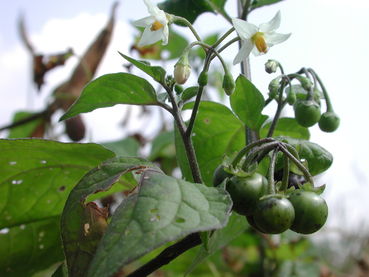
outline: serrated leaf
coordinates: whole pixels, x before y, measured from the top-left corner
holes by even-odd
[[[132,74],[126,73],[116,73],[112,74],[106,74],[94,80],[87,85],[82,92],[80,97],[76,101],[60,119],[61,120],[67,119],[82,113],[90,112],[98,108],[109,107],[119,104],[146,105],[155,105],[157,102],[155,90],[147,80]]]
[[[108,277],[119,271],[122,266],[140,257],[155,248],[167,242],[172,241],[192,233],[221,228],[227,223],[232,201],[226,191],[207,187],[202,184],[191,183],[168,176],[154,170],[146,170],[143,174],[138,194],[131,195],[118,207],[104,236],[97,250],[88,273],[88,277]]]
[[[252,129],[257,130],[260,128],[263,119],[262,110],[264,109],[264,105],[265,101],[264,98],[258,89],[243,75],[239,75],[236,81],[236,87],[234,93],[230,96],[230,101],[232,109],[236,114],[246,125]]]
[[[243,233],[248,227],[245,217],[234,213],[230,217],[227,225],[223,228],[215,231],[208,240],[207,244],[207,248],[203,245],[199,250],[191,265],[190,265],[185,274],[186,277],[193,271],[195,267],[201,263],[208,257],[227,245],[234,239]]]
[[[150,76],[156,81],[162,84],[164,83],[166,72],[162,67],[158,66],[151,66],[150,63],[136,60],[130,57],[119,52],[118,52],[123,58],[130,62],[138,68]]]
[[[293,118],[280,118],[277,123],[276,127],[273,134],[273,137],[284,136],[298,139],[302,139],[309,140],[310,138],[310,133],[308,129],[308,128],[303,127],[297,123],[297,121]],[[266,124],[260,129],[260,137],[262,138],[266,137],[268,132],[271,125],[271,122],[270,122]]]
[[[87,206],[84,202],[88,196],[97,192],[106,191],[124,174],[132,170],[150,167],[155,167],[152,163],[148,162],[143,159],[137,158],[130,158],[119,157],[108,160],[86,174],[74,188],[70,194],[64,208],[61,220],[61,233],[68,266],[68,271],[70,276],[86,276],[86,272],[93,256],[97,245],[96,241],[100,241],[100,237],[96,237],[86,238],[86,219],[85,215]],[[91,227],[89,224],[87,230]]]
[[[19,273],[5,276],[29,276],[27,272],[33,273],[35,269],[39,270],[47,267],[54,263],[63,259],[62,250],[60,241],[59,218],[69,192],[83,175],[102,161],[113,156],[113,153],[99,145],[90,144],[63,143],[38,139],[21,139],[17,140],[0,140],[0,149],[2,156],[0,163],[0,229],[10,230],[7,234],[0,234],[0,269]]]
[[[305,140],[295,139],[286,137],[282,140],[286,141],[294,147],[297,151],[301,159],[306,159],[310,173],[314,176],[319,174],[327,170],[331,165],[333,161],[333,156],[325,149],[319,145],[315,143]]]
[[[245,142],[244,125],[227,107],[219,103],[203,101],[200,105],[193,131],[192,139],[200,169],[203,180],[206,185],[212,185],[212,178],[214,170],[222,161],[225,155],[231,155],[243,147]],[[192,177],[183,144],[178,132],[176,130],[175,136],[177,155],[177,159],[183,174],[186,179],[191,181]],[[193,103],[189,103],[185,105],[184,109],[192,108]]]

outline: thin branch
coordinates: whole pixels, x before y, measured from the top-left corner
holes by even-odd
[[[159,255],[132,273],[126,276],[129,277],[139,277],[146,276],[163,266],[169,263],[174,259],[188,250],[196,246],[201,244],[201,239],[199,233],[194,233],[189,235],[182,240],[176,243],[162,251]]]

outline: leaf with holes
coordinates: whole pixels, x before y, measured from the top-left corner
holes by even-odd
[[[167,242],[175,240],[195,232],[212,230],[224,227],[228,219],[232,203],[228,193],[224,190],[188,182],[164,175],[156,170],[146,170],[141,177],[139,192],[126,198],[117,209],[99,245],[88,272],[88,277],[106,277],[114,275],[126,264],[142,256],[155,248],[160,246]]]
[[[61,229],[63,243],[67,261],[69,276],[84,276],[87,270],[101,237],[107,225],[105,211],[96,207],[92,202],[85,204],[87,197],[98,192],[103,192],[109,190],[113,184],[119,180],[123,174],[127,173],[135,169],[140,169],[148,167],[156,167],[151,163],[139,158],[130,158],[118,157],[106,161],[86,174],[75,187],[70,194],[64,208],[61,221]]]
[[[6,268],[11,272],[15,272],[20,268],[24,269],[22,276],[28,276],[24,272],[32,272],[33,268],[41,268],[63,259],[61,249],[59,227],[59,218],[68,195],[72,188],[84,174],[104,160],[113,157],[113,153],[99,145],[91,144],[62,143],[53,141],[34,139],[21,139],[17,140],[0,140],[0,149],[2,157],[0,161],[0,229],[9,230],[7,235],[1,235],[1,250],[6,252],[5,256],[0,254],[0,268]],[[36,232],[51,232],[47,235],[48,241],[43,244],[37,239]],[[33,254],[34,249],[41,249]],[[17,240],[17,244],[10,243]],[[52,248],[52,252],[48,252]]]
[[[115,73],[104,75],[94,80],[87,85],[82,92],[80,97],[76,101],[60,119],[61,120],[67,119],[82,113],[87,113],[99,108],[110,107],[119,104],[146,105],[154,105],[158,104],[155,91],[151,84],[146,80],[140,77],[127,73]]]
[[[202,101],[200,105],[192,135],[192,139],[203,180],[206,185],[212,185],[212,178],[215,168],[222,162],[224,155],[231,155],[242,148],[245,142],[244,125],[227,107],[219,103]],[[192,177],[183,144],[178,132],[175,132],[175,138],[177,154],[177,159],[183,174],[187,180],[192,181]],[[184,106],[184,109],[189,109],[193,107],[193,103],[189,103]]]

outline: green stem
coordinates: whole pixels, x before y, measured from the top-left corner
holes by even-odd
[[[211,1],[206,1],[211,7],[211,8],[223,16],[228,22],[232,24],[232,20],[230,16],[223,10],[221,9]]]
[[[269,168],[268,177],[268,193],[270,194],[274,194],[276,193],[275,188],[275,184],[274,177],[275,167],[277,155],[279,151],[277,147],[273,152],[272,155]]]
[[[232,164],[233,167],[237,167],[236,166],[240,161],[244,155],[245,155],[253,148],[257,146],[259,146],[265,143],[273,142],[276,140],[272,138],[265,138],[251,143],[238,152],[237,156],[233,159]]]
[[[271,125],[268,131],[267,137],[272,137],[275,129],[276,127],[282,111],[285,105],[286,105],[286,101],[283,101],[283,91],[285,86],[283,81],[279,89],[279,95],[277,109]]]
[[[235,29],[233,26],[232,28],[231,28],[220,38],[211,46],[214,48],[216,48],[220,43],[224,41],[224,39],[228,37]]]
[[[283,160],[284,158],[283,174],[282,179],[281,192],[282,190],[285,194],[288,188],[289,174],[290,165],[290,161],[289,158],[284,155]]]
[[[269,152],[273,149],[280,146],[281,143],[278,141],[273,140],[273,141],[266,143],[262,144],[261,146],[255,147],[254,148],[249,154],[246,158],[242,167],[244,169],[248,167],[255,159],[258,156],[260,157],[263,156]],[[261,153],[263,154],[259,155],[257,154]]]
[[[333,107],[327,91],[325,87],[318,74],[311,68],[308,69],[308,70],[318,82],[322,90],[325,100],[326,100],[326,104],[327,112],[333,112]]]
[[[288,151],[286,147],[282,145],[280,148],[280,152],[281,150],[292,162],[296,164],[296,165],[303,173],[307,181],[313,185],[314,187],[314,182],[312,177],[310,173],[300,161],[293,155]]]
[[[172,18],[173,22],[178,22],[183,24],[187,26],[191,31],[195,37],[197,41],[202,41],[196,30],[195,30],[193,26],[186,18],[178,16],[172,15]]]
[[[202,183],[202,179],[197,159],[193,145],[190,137],[186,136],[186,126],[180,114],[179,108],[177,104],[172,90],[168,86],[164,86],[168,94],[170,102],[172,103],[172,107],[171,112],[173,116],[180,134],[183,141],[187,157],[193,178],[195,183]]]

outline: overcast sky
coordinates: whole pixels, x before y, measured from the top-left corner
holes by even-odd
[[[328,187],[326,194],[332,213],[338,214],[345,210],[346,216],[336,216],[332,222],[338,223],[342,219],[356,222],[366,218],[367,208],[363,208],[369,196],[369,154],[368,129],[369,111],[368,105],[369,57],[368,45],[369,39],[369,0],[287,0],[282,3],[255,11],[248,20],[256,24],[267,22],[280,9],[282,16],[281,33],[292,33],[291,38],[284,43],[274,47],[265,56],[251,57],[253,83],[264,92],[271,77],[264,72],[264,63],[271,58],[279,60],[287,72],[295,71],[304,66],[314,68],[323,80],[330,94],[335,110],[341,118],[341,125],[338,131],[332,134],[323,133],[316,127],[311,128],[312,141],[319,143],[333,154],[335,159],[332,167],[321,179]],[[0,103],[0,126],[9,122],[14,111],[22,109],[38,109],[43,107],[44,99],[56,85],[68,77],[77,60],[73,58],[62,68],[55,70],[48,75],[41,95],[37,95],[31,81],[31,60],[19,39],[16,27],[16,21],[20,12],[25,15],[26,23],[31,39],[38,51],[49,53],[56,53],[72,47],[79,56],[106,22],[113,1],[98,1],[80,0],[76,1],[15,0],[1,1],[0,34],[0,92],[2,99]],[[105,59],[97,75],[122,71],[122,61],[115,51],[128,52],[128,47],[132,40],[132,30],[128,22],[147,16],[147,12],[142,0],[121,1],[117,16],[118,21],[113,39]],[[90,131],[89,137],[96,141],[120,138],[123,131],[117,127],[120,117],[113,116],[122,112],[121,105],[112,108],[96,111],[84,116],[90,125],[94,125],[98,131]],[[229,29],[222,17],[207,13],[194,23],[202,36],[213,31]],[[225,53],[230,62],[236,53],[234,48]],[[226,8],[234,15],[236,8],[229,0]],[[107,122],[106,116],[111,116]]]

